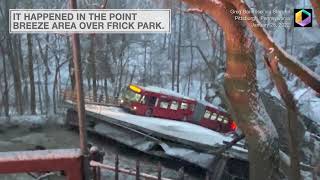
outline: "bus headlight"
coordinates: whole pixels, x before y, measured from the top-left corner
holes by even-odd
[[[136,110],[138,108],[135,106],[133,106],[133,110]]]
[[[121,104],[125,101],[123,99],[120,99],[120,104]]]

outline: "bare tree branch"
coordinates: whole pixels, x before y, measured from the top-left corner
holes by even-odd
[[[319,27],[320,25],[320,0],[310,0],[311,3],[313,7],[315,15],[316,15],[316,17]]]
[[[299,77],[302,81],[313,89],[320,94],[320,76],[316,74],[294,57],[285,52],[285,50],[275,43],[270,36],[265,30],[257,18],[255,18],[251,21],[244,21],[246,24],[248,29],[250,29],[254,35],[266,49],[270,49],[270,48],[274,49],[274,54],[279,58],[279,62],[284,66],[292,73]],[[250,18],[255,17],[248,6],[243,1],[237,0],[222,0],[225,2],[230,3],[235,6],[238,11],[246,11],[251,13],[242,13],[241,16],[243,17]],[[319,0],[318,3],[319,5]]]

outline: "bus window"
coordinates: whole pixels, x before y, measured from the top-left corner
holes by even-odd
[[[181,105],[180,109],[184,110],[188,109],[188,104],[184,102],[182,102]]]
[[[176,101],[172,101],[170,107],[171,110],[177,110],[179,106],[178,102]]]
[[[194,111],[195,107],[195,104],[191,104],[190,106],[190,110],[193,111]]]
[[[206,109],[204,116],[204,118],[209,119],[211,112],[207,110]]]
[[[128,89],[125,93],[124,96],[124,97],[130,101],[134,102],[138,102],[141,96],[141,94],[136,93]]]
[[[141,104],[145,104],[146,103],[146,99],[145,96],[143,96],[140,101]]]
[[[217,120],[221,122],[223,118],[224,117],[220,115],[220,117],[219,115]]]
[[[169,104],[169,102],[165,101],[161,101],[160,104],[160,108],[162,108],[167,109]]]
[[[157,97],[151,96],[147,97],[146,98],[146,104],[149,106],[155,106],[156,105]]]
[[[225,124],[228,124],[228,119],[225,117],[223,120],[224,125]]]
[[[209,119],[213,120],[217,120],[216,119],[218,115],[216,113],[212,113],[211,118]]]

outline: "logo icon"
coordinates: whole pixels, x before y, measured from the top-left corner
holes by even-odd
[[[312,9],[294,9],[294,27],[312,27]]]

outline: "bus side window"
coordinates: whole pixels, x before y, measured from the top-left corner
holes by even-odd
[[[167,101],[161,101],[160,104],[160,108],[162,108],[167,109],[169,104],[169,102]]]
[[[225,124],[228,124],[228,118],[226,116],[223,120],[224,125]]]
[[[188,104],[184,102],[182,102],[181,105],[180,109],[185,110],[189,109],[188,108]]]
[[[141,105],[142,104],[145,104],[146,103],[146,99],[144,95],[140,100]]]
[[[221,122],[223,118],[223,116],[219,115],[217,120]]]
[[[207,110],[206,109],[204,116],[204,118],[209,119],[209,118],[211,114],[211,112]]]
[[[191,104],[189,109],[192,111],[194,111],[195,107],[195,104]]]
[[[177,110],[179,106],[179,103],[176,101],[172,101],[170,107],[171,110]]]
[[[217,116],[217,114],[213,112],[210,119],[212,120],[216,120]]]

